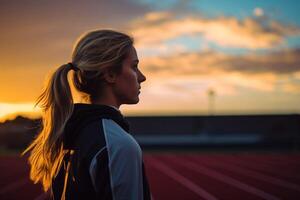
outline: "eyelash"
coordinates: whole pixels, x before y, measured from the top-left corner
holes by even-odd
[[[134,65],[133,67],[137,72],[138,68],[138,65]]]

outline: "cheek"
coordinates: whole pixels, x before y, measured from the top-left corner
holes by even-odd
[[[128,86],[126,86],[128,91],[130,91],[134,93],[138,90],[138,85],[137,81],[136,76],[131,75],[133,76],[129,77],[128,76],[127,83],[124,84]]]
[[[134,73],[128,73],[123,75],[121,79],[120,79],[118,84],[121,91],[126,92],[130,92],[128,93],[135,92],[137,89],[138,91],[138,86],[137,77]]]
[[[138,102],[139,88],[139,87],[136,76],[133,74],[127,74],[126,76],[122,76],[122,77],[123,78],[119,79],[115,92],[117,98],[121,104],[134,104]]]
[[[127,73],[124,77],[124,81],[127,83],[129,84],[127,85],[136,86],[138,84],[137,81],[137,76],[135,72],[131,72]]]

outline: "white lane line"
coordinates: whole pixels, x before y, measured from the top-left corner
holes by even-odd
[[[218,162],[215,160],[208,158],[207,159],[211,161],[210,162],[218,165],[219,166],[223,167],[228,170],[231,171],[239,173],[243,175],[247,176],[260,180],[276,185],[294,190],[299,191],[300,193],[300,186],[296,184],[290,182],[277,178],[267,175],[263,174],[259,172],[255,172],[255,171],[239,167],[239,166],[230,165],[230,164],[222,162]],[[205,162],[204,165],[206,165]]]
[[[300,165],[300,164],[299,160],[300,156],[296,156],[294,157],[282,155],[276,155],[278,156],[272,155],[274,156],[268,156],[266,160],[267,161],[275,164],[286,165]]]
[[[245,157],[244,157],[240,155],[235,155],[237,158],[245,161],[254,160],[266,165],[279,167],[282,166],[286,166],[299,165],[300,163],[294,163],[295,160],[291,159],[287,159],[283,158],[279,160],[275,159],[274,161],[274,157],[270,156],[265,157],[251,155],[251,156],[249,155]],[[258,161],[257,159],[258,157]]]
[[[154,200],[154,198],[152,194],[151,195],[150,200]]]
[[[43,193],[41,194],[34,199],[35,200],[44,200],[49,199],[49,194],[47,193]]]
[[[178,158],[172,157],[167,158],[173,160],[178,164],[183,166],[193,171],[198,172],[203,174],[203,173],[213,178],[233,186],[252,194],[268,200],[278,200],[281,199],[277,197],[252,186],[244,183],[235,179],[218,172],[212,169],[210,169],[206,167],[184,159],[184,162],[181,157],[179,161]]]
[[[24,177],[21,179],[13,182],[0,189],[0,194],[2,195],[9,192],[14,191],[19,188],[26,184],[28,181],[28,177],[26,177],[28,176]]]
[[[255,162],[255,163],[239,159],[239,158],[232,156],[228,155],[226,158],[226,161],[230,161],[230,163],[235,163],[235,164],[249,169],[250,168],[254,170],[266,171],[266,169],[268,169],[267,171],[272,172],[276,174],[280,173],[279,172],[283,175],[287,176],[287,177],[299,179],[299,174],[296,173],[291,176],[290,172],[284,170],[280,170],[277,168],[273,168],[269,166],[271,165],[267,165],[259,162]]]
[[[169,167],[158,159],[152,157],[148,157],[149,160],[152,160],[148,163],[151,165],[156,168],[163,173],[176,181],[184,186],[190,190],[194,192],[199,196],[207,200],[217,200],[217,198],[200,187],[196,184],[190,180],[186,178],[174,170]]]

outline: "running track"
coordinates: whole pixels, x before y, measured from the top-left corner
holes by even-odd
[[[300,154],[274,153],[270,154],[240,153],[225,154],[217,153],[182,153],[178,154],[172,153],[144,153],[144,159],[152,193],[155,200],[200,200],[204,199],[211,200],[219,199],[234,200],[253,200],[262,199],[275,200],[279,199],[300,200]],[[28,199],[43,200],[48,199],[46,194],[42,193],[41,187],[30,182],[28,178],[28,173],[29,169],[24,158],[20,158],[17,156],[0,156],[0,200],[7,200]]]

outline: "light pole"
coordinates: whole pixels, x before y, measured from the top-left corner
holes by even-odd
[[[216,93],[213,88],[209,88],[207,91],[208,99],[208,111],[209,115],[214,115],[214,108],[215,110],[214,106],[215,108],[214,102],[215,104],[214,100],[215,102],[215,97]]]

